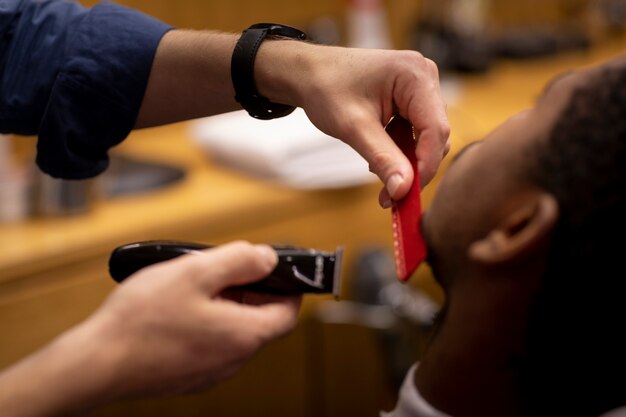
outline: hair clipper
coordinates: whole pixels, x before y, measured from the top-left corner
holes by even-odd
[[[343,249],[339,246],[334,253],[286,245],[271,245],[278,255],[278,263],[275,269],[265,278],[256,282],[236,287],[253,291],[279,294],[330,293],[339,298],[341,265]],[[173,259],[179,256],[187,254],[202,254],[202,250],[208,249],[214,246],[188,242],[158,240],[132,243],[117,247],[112,253],[109,260],[109,272],[113,279],[119,283],[141,269],[153,264]]]

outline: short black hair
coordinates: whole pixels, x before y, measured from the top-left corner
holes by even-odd
[[[610,409],[626,404],[626,384],[620,383],[626,379],[626,229],[626,66],[611,65],[592,75],[571,93],[570,99],[555,121],[546,139],[537,141],[528,153],[531,180],[555,196],[558,202],[560,214],[541,288],[532,307],[528,331],[528,354],[523,367],[520,388],[528,408],[525,415],[597,416]]]

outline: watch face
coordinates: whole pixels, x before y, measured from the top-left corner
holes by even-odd
[[[252,25],[248,29],[269,29],[267,35],[275,36],[279,36],[301,40],[305,40],[307,38],[306,34],[302,31],[291,26],[273,23],[260,23]]]

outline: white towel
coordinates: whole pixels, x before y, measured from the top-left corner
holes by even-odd
[[[260,178],[272,180],[291,187],[303,189],[341,188],[377,181],[377,177],[369,172],[367,162],[355,151],[343,142],[323,133],[312,124],[302,109],[298,108],[290,115],[282,118],[266,121],[252,118],[244,110],[227,113],[197,120],[192,125],[192,137],[216,162]]]

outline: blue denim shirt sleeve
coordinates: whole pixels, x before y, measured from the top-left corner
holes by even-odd
[[[91,8],[85,8],[76,3],[62,0],[0,0],[0,132],[38,135],[37,152],[37,165],[45,172],[55,177],[77,179],[96,176],[107,168],[109,161],[107,151],[125,139],[133,128],[145,91],[156,49],[162,37],[171,27],[138,11],[108,2],[102,2]]]

